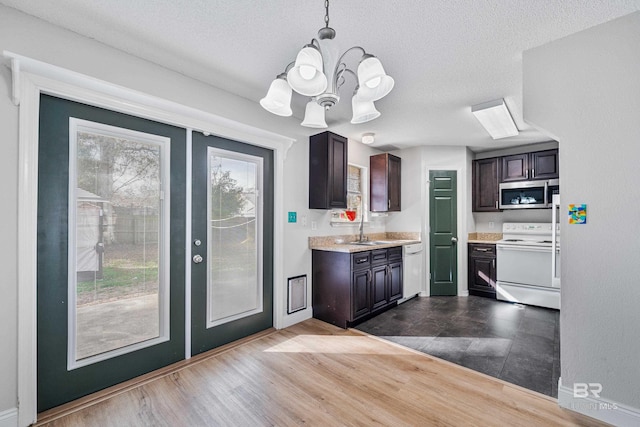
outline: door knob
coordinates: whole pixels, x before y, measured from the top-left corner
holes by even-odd
[[[458,239],[455,237],[451,237],[451,242],[453,243],[457,243]]]
[[[197,254],[193,256],[193,262],[196,264],[198,264],[202,262],[203,261],[203,257],[201,255]]]

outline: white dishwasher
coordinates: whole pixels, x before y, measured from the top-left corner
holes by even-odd
[[[403,245],[403,297],[398,303],[402,303],[415,296],[421,292],[422,284],[422,255],[423,247],[421,243],[416,244]]]

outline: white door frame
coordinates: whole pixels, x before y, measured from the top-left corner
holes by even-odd
[[[37,417],[36,305],[37,259],[37,216],[39,105],[40,94],[44,93],[185,128],[187,133],[187,155],[190,148],[191,130],[212,134],[247,143],[268,148],[274,151],[275,174],[274,179],[274,327],[281,328],[284,321],[284,269],[282,256],[284,227],[283,188],[284,162],[288,150],[296,140],[143,93],[6,51],[2,55],[11,61],[13,102],[20,107],[19,128],[18,230],[18,422],[20,426],[27,426],[35,422]],[[190,228],[187,227],[187,249],[186,265],[190,267]],[[189,299],[190,268],[186,268],[187,303]],[[189,202],[185,208],[188,222],[191,215],[191,208]],[[191,173],[190,160],[188,156],[186,172]],[[188,315],[191,307],[186,306]]]

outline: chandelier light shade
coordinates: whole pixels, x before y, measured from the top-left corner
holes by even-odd
[[[325,120],[325,109],[314,100],[312,100],[307,103],[305,110],[305,115],[304,120],[301,124],[302,126],[314,128],[326,128],[328,127]]]
[[[359,65],[357,71],[359,86],[357,96],[361,99],[371,101],[375,101],[380,99],[387,95],[393,88],[395,80],[386,74],[382,65],[378,58],[367,54],[368,57],[362,60]]]
[[[271,113],[281,116],[292,116],[292,111],[290,107],[292,94],[292,90],[286,80],[285,74],[280,74],[271,84],[266,96],[260,100],[261,106]]]
[[[394,79],[387,75],[381,62],[378,58],[368,53],[360,46],[351,47],[339,55],[334,45],[335,31],[329,27],[329,1],[325,0],[325,26],[318,31],[318,37],[313,39],[299,51],[294,62],[289,63],[283,72],[272,82],[267,94],[260,102],[261,106],[271,113],[282,116],[292,116],[291,106],[292,90],[303,96],[311,97],[305,108],[305,116],[301,126],[316,128],[326,128],[325,112],[337,103],[340,98],[338,92],[349,76],[355,80],[356,86],[352,100],[353,117],[350,123],[355,124],[364,123],[379,117],[380,113],[375,107],[374,102],[386,96],[394,87]],[[360,52],[360,59],[357,65],[357,73],[347,65],[346,58],[350,52]]]
[[[324,92],[327,87],[327,79],[323,72],[323,65],[322,56],[319,49],[312,45],[307,45],[298,53],[294,67],[290,69],[287,75],[287,80],[292,89],[298,93],[305,96],[314,96],[319,95]]]
[[[350,124],[359,124],[367,122],[379,117],[382,114],[376,109],[373,101],[366,101],[360,100],[357,96],[353,96],[352,100],[352,104],[353,116]]]

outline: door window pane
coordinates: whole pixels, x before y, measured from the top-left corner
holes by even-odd
[[[94,123],[72,119],[70,210],[70,243],[75,240],[75,246],[70,254],[70,300],[75,302],[70,312],[70,347],[69,366],[77,367],[110,357],[113,351],[120,350],[116,355],[154,344],[165,338],[164,315],[166,311],[163,305],[165,298],[163,262],[164,248],[164,175],[163,171],[165,138]]]
[[[262,206],[259,195],[261,184],[262,158],[217,149],[209,148],[208,155],[208,214],[209,220],[208,243],[208,282],[207,327],[211,327],[257,313],[262,311],[262,289],[261,242],[258,236],[261,225]]]

